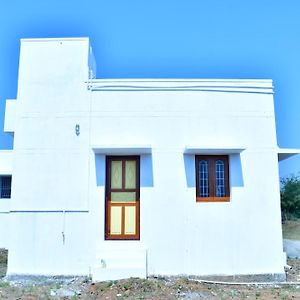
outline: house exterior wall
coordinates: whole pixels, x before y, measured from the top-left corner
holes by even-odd
[[[110,92],[99,92],[92,92],[91,142],[94,146],[105,141],[109,144],[150,144],[152,148],[152,155],[141,155],[141,242],[148,250],[148,274],[239,274],[282,273],[283,269],[278,169],[273,102],[273,95],[233,93],[199,92]],[[239,154],[230,154],[230,176],[231,198],[229,203],[197,203],[195,188],[195,168],[194,155],[184,154],[184,146],[196,143],[204,147],[209,145],[222,146],[238,145],[246,150]],[[98,187],[90,179],[90,191],[96,195],[91,197],[91,202],[96,208],[91,210],[99,213],[97,217],[98,243],[104,243],[104,223],[102,217],[104,213],[104,203],[98,200],[104,198],[104,181]],[[105,163],[104,155],[97,158],[102,160],[102,167]],[[105,177],[104,168],[98,168],[102,170],[101,178]],[[95,173],[91,167],[91,178]]]
[[[107,254],[126,249],[141,251],[147,256],[145,263],[148,275],[157,274],[175,275],[180,274],[204,275],[227,274],[264,274],[275,273],[284,274],[281,226],[276,132],[271,81],[235,81],[211,82],[180,80],[167,82],[156,80],[91,80],[91,54],[88,39],[23,40],[21,46],[17,107],[14,124],[13,184],[9,218],[10,232],[8,274],[81,275],[98,274],[96,278],[107,279],[117,278],[118,274],[109,273]],[[104,241],[105,173],[105,156],[113,153],[126,154],[130,152],[140,156],[141,161],[140,200],[140,241]],[[230,202],[220,203],[197,203],[195,188],[195,155],[185,151],[187,145],[195,145],[204,149],[223,149],[230,158]],[[133,145],[149,145],[149,153],[129,148]],[[245,150],[238,153],[226,152],[232,146]],[[78,123],[80,131],[78,136],[74,129]]]

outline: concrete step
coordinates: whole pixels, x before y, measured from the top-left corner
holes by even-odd
[[[147,278],[147,252],[146,248],[136,243],[131,245],[125,244],[121,242],[117,242],[114,244],[108,243],[103,245],[97,249],[96,257],[92,271],[92,275],[93,281],[98,281],[115,280],[133,277],[143,278]]]

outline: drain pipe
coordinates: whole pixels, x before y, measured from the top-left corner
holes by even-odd
[[[271,285],[296,285],[300,286],[300,281],[298,282],[235,282],[217,281],[208,280],[194,279],[189,279],[189,280],[201,283],[209,284],[228,285]]]
[[[62,236],[62,242],[64,246],[65,244],[65,215],[66,211],[64,209],[62,213],[63,213],[63,221]]]

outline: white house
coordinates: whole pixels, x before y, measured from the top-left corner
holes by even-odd
[[[0,199],[0,245],[9,249],[7,274],[56,275],[92,275],[94,280],[103,280],[160,274],[165,275],[259,275],[269,279],[284,280],[284,256],[282,245],[278,161],[300,151],[280,148],[277,147],[272,80],[170,79],[95,79],[95,65],[88,38],[60,38],[56,39],[23,39],[21,43],[17,100],[6,101],[5,131],[14,134],[14,150],[0,152],[1,195],[6,199]],[[11,198],[10,193],[10,179],[12,175]]]

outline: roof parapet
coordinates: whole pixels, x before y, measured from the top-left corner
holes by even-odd
[[[246,79],[97,79],[88,81],[88,88],[92,91],[169,91],[202,91],[225,92],[235,92],[254,93],[273,94],[273,84],[272,80]]]

